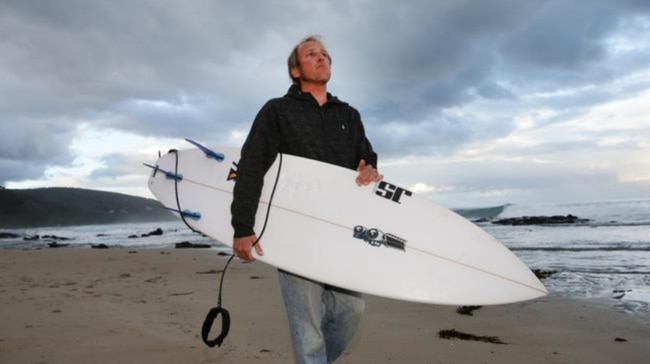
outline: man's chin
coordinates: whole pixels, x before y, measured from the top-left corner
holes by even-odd
[[[323,86],[327,84],[329,82],[329,78],[325,78],[327,79],[301,79],[301,83],[306,83],[310,84]]]

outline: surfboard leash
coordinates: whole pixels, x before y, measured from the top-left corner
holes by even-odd
[[[221,289],[226,271],[228,266],[234,257],[234,255],[231,255],[224,268],[220,281],[218,301],[218,305],[210,310],[202,326],[201,332],[204,343],[210,347],[214,347],[216,345],[220,346],[227,335],[230,327],[230,316],[228,311],[221,307]],[[180,204],[180,200],[178,190],[178,178],[174,178],[174,188],[177,210],[183,222],[192,232],[204,235],[203,233],[189,224],[186,219]],[[208,340],[208,335],[214,321],[219,315],[222,315],[222,330],[219,336],[213,340]],[[179,163],[178,150],[172,149],[167,152],[175,155],[175,165],[174,176],[178,176],[178,167]]]
[[[203,323],[201,330],[201,334],[202,340],[208,347],[212,348],[216,346],[220,347],[229,332],[231,322],[229,311],[222,306],[222,291],[225,274],[231,262],[236,255],[232,254],[227,261],[221,274],[218,292],[217,306],[210,309]],[[270,214],[272,203],[277,187],[282,167],[282,153],[278,153],[279,157],[279,162],[276,176],[269,200],[265,218],[261,232],[251,246],[251,250],[257,245],[263,236],[266,229]],[[211,340],[209,338],[209,334],[213,325],[214,321],[220,314],[222,317],[222,328],[220,333],[215,339]]]
[[[178,191],[178,185],[179,179],[174,177],[174,182],[175,196],[178,212],[181,218],[184,223],[192,232],[200,234],[205,235],[204,233],[194,228],[188,223],[186,219],[186,215],[181,208],[179,196]],[[178,154],[178,150],[172,149],[167,153],[171,153],[175,155],[175,168],[174,175],[179,177],[178,171],[179,159]]]

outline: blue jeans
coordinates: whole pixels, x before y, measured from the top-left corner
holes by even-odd
[[[279,280],[287,313],[296,363],[303,364],[321,364],[330,363],[337,359],[344,351],[358,328],[362,318],[365,307],[365,301],[360,293],[349,291],[317,282],[283,271],[279,270]]]

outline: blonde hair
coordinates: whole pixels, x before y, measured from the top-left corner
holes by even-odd
[[[299,78],[294,78],[291,73],[291,69],[299,66],[298,54],[298,50],[304,43],[312,41],[320,43],[324,46],[321,35],[309,35],[301,40],[293,49],[290,54],[287,61],[288,69],[289,76],[294,84],[299,85],[300,83]],[[328,53],[327,57],[331,66],[332,60]]]

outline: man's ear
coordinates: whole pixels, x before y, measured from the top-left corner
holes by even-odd
[[[300,78],[300,72],[299,67],[292,67],[290,71],[292,77],[295,78]]]

